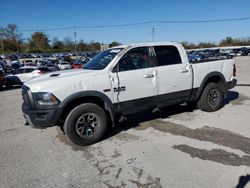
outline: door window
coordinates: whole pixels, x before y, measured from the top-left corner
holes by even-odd
[[[149,51],[148,47],[137,47],[139,48],[135,48],[126,53],[119,61],[117,65],[114,69],[115,70],[122,71],[126,71],[140,69],[148,68],[153,66],[152,56],[149,55]],[[118,66],[120,67],[117,67]]]
[[[181,58],[179,52],[175,46],[156,46],[154,47],[155,51],[157,60],[157,64],[158,66],[162,66],[169,65],[178,64],[182,63]]]

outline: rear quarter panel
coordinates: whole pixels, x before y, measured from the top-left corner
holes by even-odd
[[[209,73],[216,72],[220,72],[224,77],[226,81],[227,82],[232,80],[233,78],[233,68],[234,60],[232,59],[226,59],[228,60],[224,60],[212,61],[208,62],[196,63],[192,64],[194,75],[194,82],[193,87],[195,88],[199,88],[204,79]]]

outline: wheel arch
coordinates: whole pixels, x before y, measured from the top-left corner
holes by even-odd
[[[63,108],[63,110],[59,119],[60,122],[64,121],[71,110],[78,105],[82,104],[83,103],[92,103],[96,104],[105,110],[105,111],[114,125],[115,121],[115,111],[112,102],[109,98],[109,97],[102,93],[97,91],[82,91],[73,94],[64,99],[60,105],[59,108]]]
[[[201,84],[197,92],[197,94],[195,100],[198,100],[200,97],[203,91],[207,85],[207,84],[212,82],[213,83],[220,83],[222,86],[222,91],[225,92],[226,92],[226,80],[222,73],[218,72],[212,72],[210,73],[205,77],[201,83]]]

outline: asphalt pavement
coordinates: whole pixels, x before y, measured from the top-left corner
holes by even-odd
[[[228,92],[228,97],[225,101],[225,105],[221,110],[211,113],[203,112],[198,109],[190,109],[184,105],[170,107],[154,113],[148,112],[131,116],[128,120],[109,132],[103,141],[87,147],[79,147],[70,142],[57,126],[45,129],[36,129],[26,126],[21,110],[22,97],[20,88],[4,89],[0,91],[0,187],[5,188],[23,187],[27,188],[44,187],[62,188],[105,187],[109,188],[118,187],[126,187],[130,188],[137,187],[152,187],[156,188],[165,187],[184,187],[189,188],[200,187],[209,188],[213,187],[224,188],[240,186],[250,187],[250,140],[250,57],[236,57],[238,85]]]

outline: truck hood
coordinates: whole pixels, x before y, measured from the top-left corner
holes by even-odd
[[[74,70],[71,70],[59,71],[48,73],[32,79],[32,80],[25,82],[25,85],[29,87],[30,88],[32,92],[37,92],[41,91],[46,92],[52,92],[63,86],[66,87],[75,87],[83,89],[83,83],[85,79],[90,77],[95,76],[98,71],[94,70],[78,69]]]

